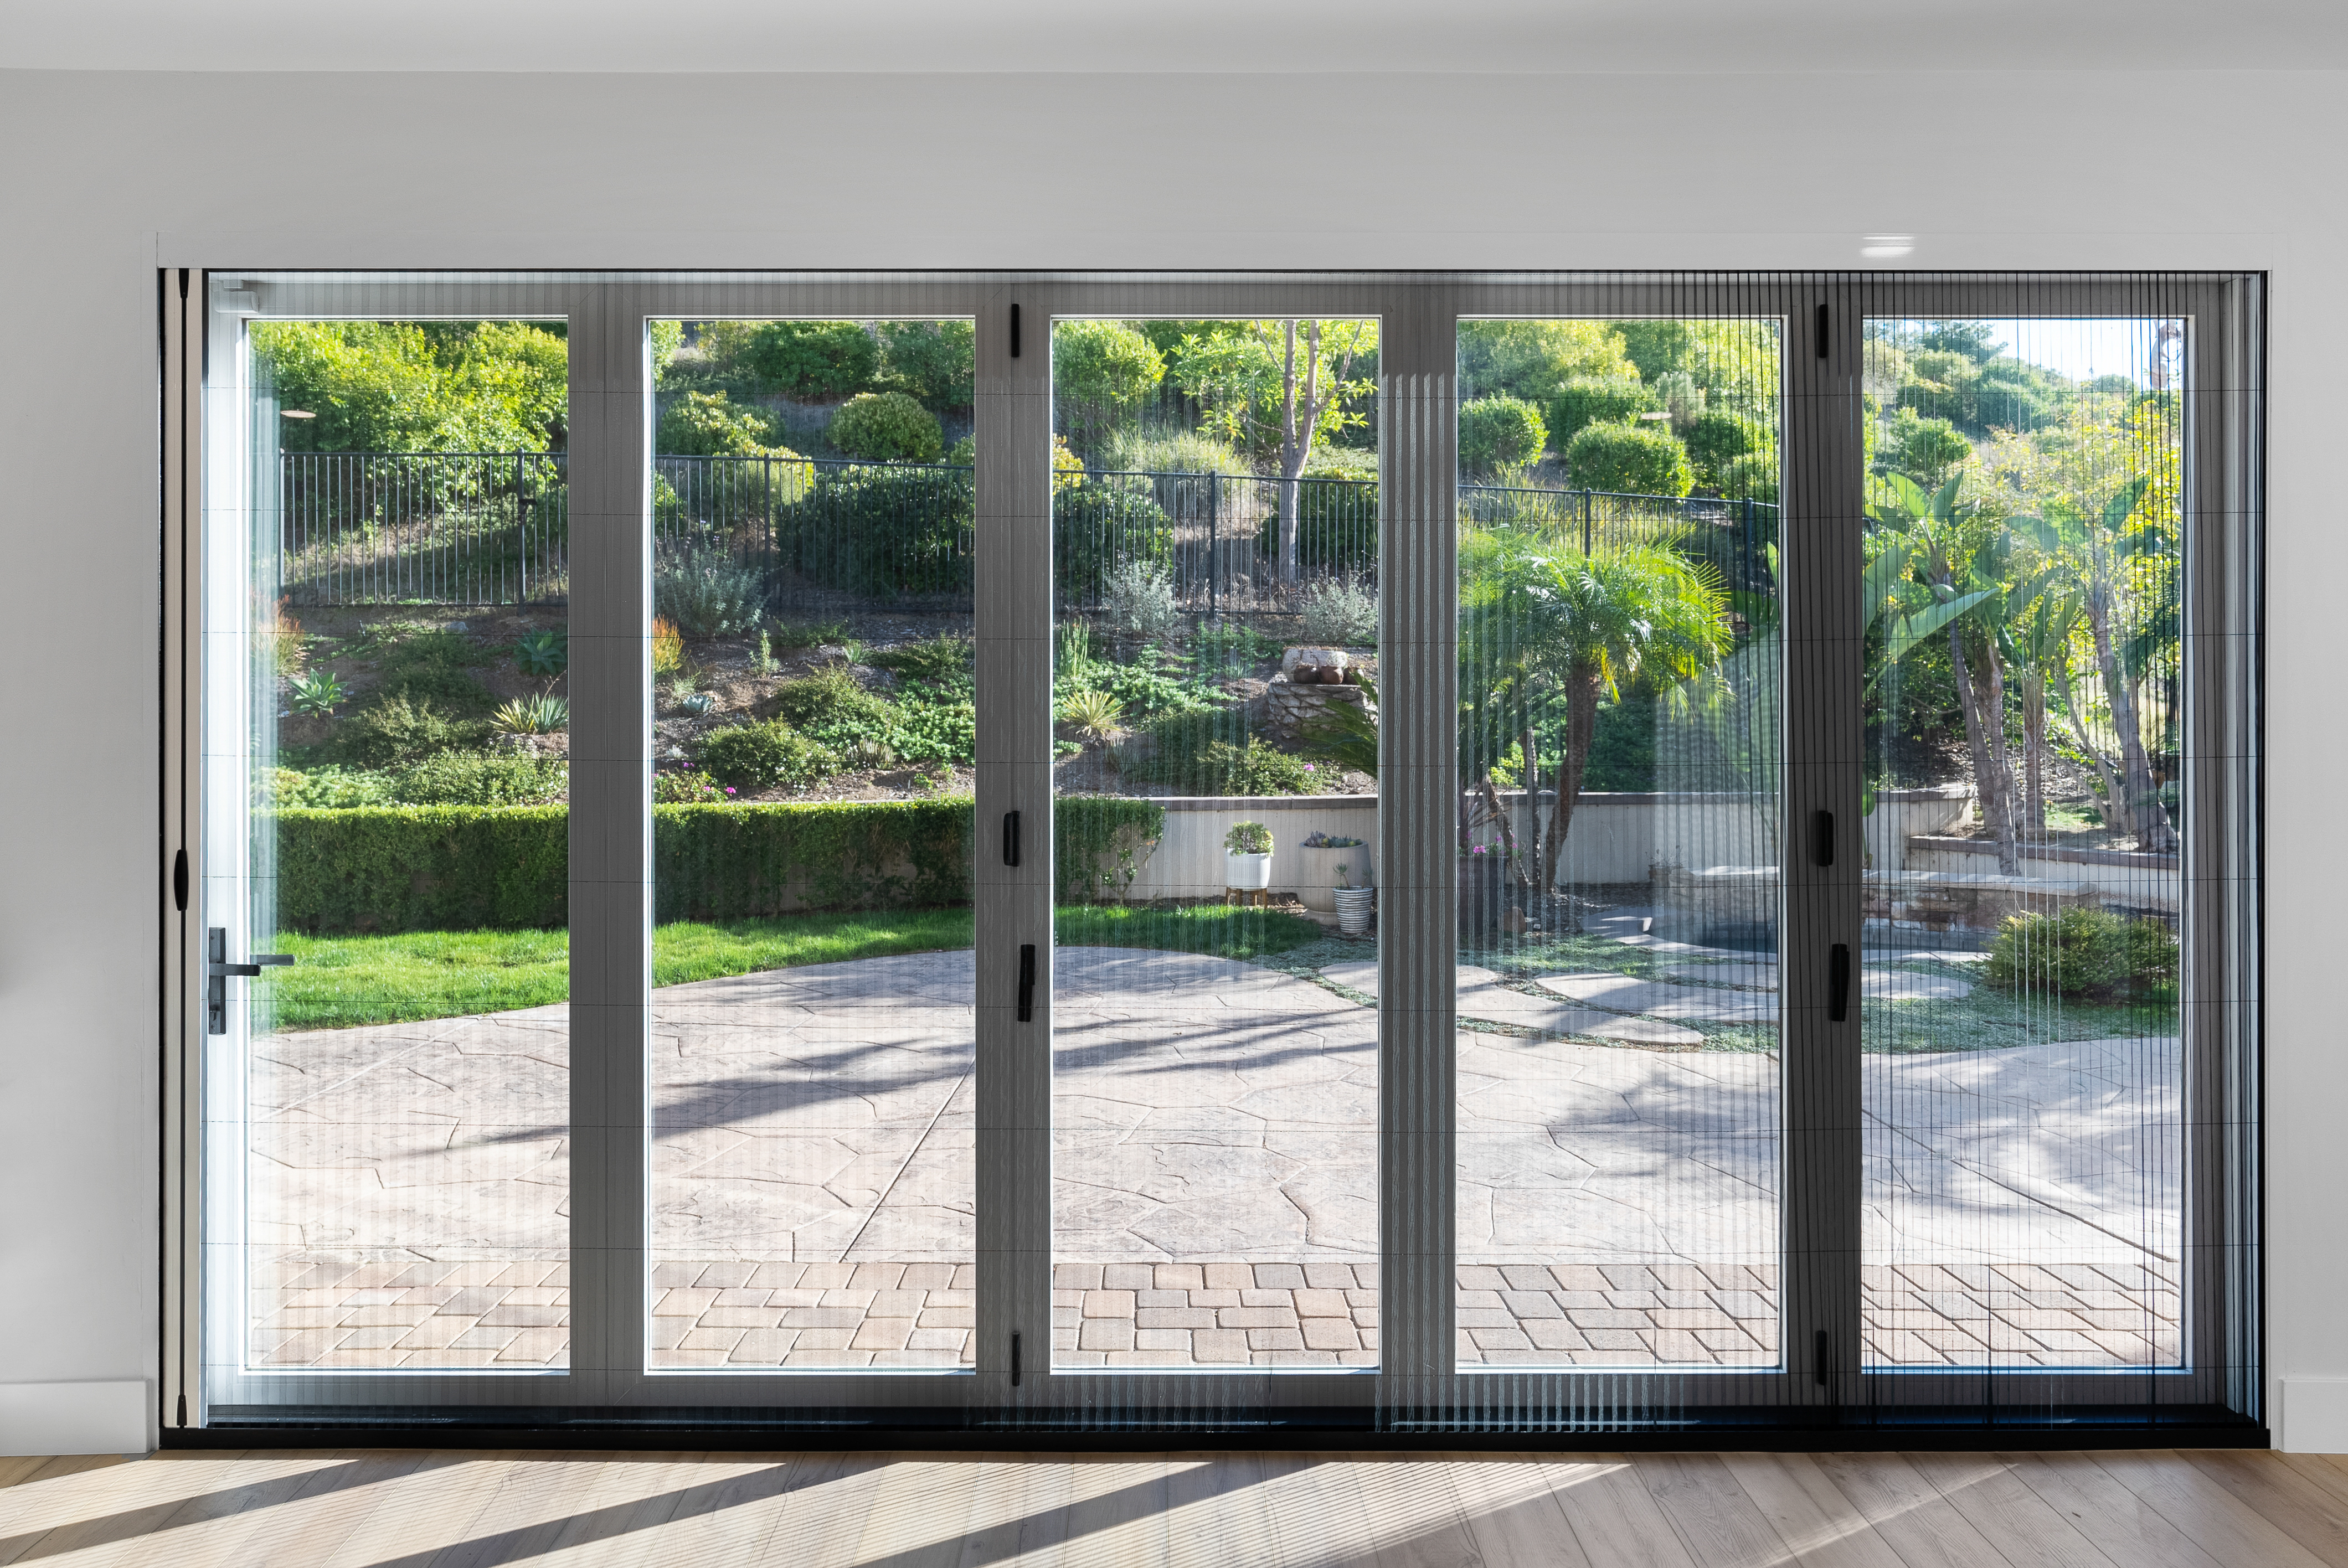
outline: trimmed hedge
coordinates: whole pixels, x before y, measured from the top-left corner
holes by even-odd
[[[562,927],[566,924],[571,849],[567,806],[385,808],[283,809],[275,816],[277,915],[282,927],[309,934]],[[917,907],[967,903],[973,803],[967,796],[899,802],[654,805],[653,809],[655,920],[716,919],[820,909]],[[1145,845],[1163,833],[1163,806],[1122,797],[1068,797],[1056,803],[1056,852],[1066,892],[1122,890]]]

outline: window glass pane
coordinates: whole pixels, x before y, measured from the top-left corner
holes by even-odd
[[[1778,1173],[1779,641],[1776,582],[1780,333],[1770,320],[1464,321],[1459,327],[1457,1354],[1462,1366],[1767,1366],[1778,1360]]]
[[[1877,320],[1867,323],[1868,533],[1865,587],[1869,803],[1861,1013],[1865,1094],[1865,1354],[1871,1366],[2169,1366],[2179,1362],[2180,1050],[2179,997],[2183,322],[2137,320]]]
[[[562,322],[257,321],[247,328],[243,388],[207,404],[211,440],[244,443],[244,461],[216,466],[207,526],[208,927],[229,962],[268,951],[292,961],[216,982],[225,1006],[217,1037],[215,1091],[213,1134],[227,1143],[241,1116],[245,1168],[241,1195],[215,1189],[211,1235],[242,1235],[246,1363],[256,1369],[546,1369],[568,1363],[568,897],[565,437],[568,346]]]
[[[1377,607],[1376,323],[1354,321],[1061,321],[1054,329],[1057,894],[1053,1093],[1055,1359],[1061,1367],[1365,1368],[1377,1362],[1375,896]]]
[[[973,333],[967,321],[655,322],[656,422],[653,460],[654,911],[651,1365],[656,1368],[954,1368],[969,1366],[974,1297],[973,970],[970,889],[974,710],[973,660]]]

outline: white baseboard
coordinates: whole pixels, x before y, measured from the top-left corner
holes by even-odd
[[[149,1386],[144,1380],[0,1384],[0,1456],[144,1453],[150,1446],[150,1402]]]

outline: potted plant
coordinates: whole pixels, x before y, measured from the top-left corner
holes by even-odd
[[[1254,891],[1270,888],[1273,842],[1269,827],[1259,822],[1243,821],[1231,825],[1225,835],[1226,888]]]
[[[1367,934],[1374,899],[1374,890],[1368,886],[1354,886],[1350,879],[1351,864],[1340,864],[1335,867],[1338,882],[1334,894],[1341,934],[1350,937],[1359,937]]]

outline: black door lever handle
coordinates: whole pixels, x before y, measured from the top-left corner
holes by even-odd
[[[1848,945],[1835,943],[1830,949],[1828,1021],[1844,1022],[1849,1015],[1849,998],[1851,976],[1850,950]]]
[[[1016,1020],[1022,1022],[1032,1021],[1036,965],[1036,949],[1035,944],[1022,944],[1020,950],[1016,1007]]]

